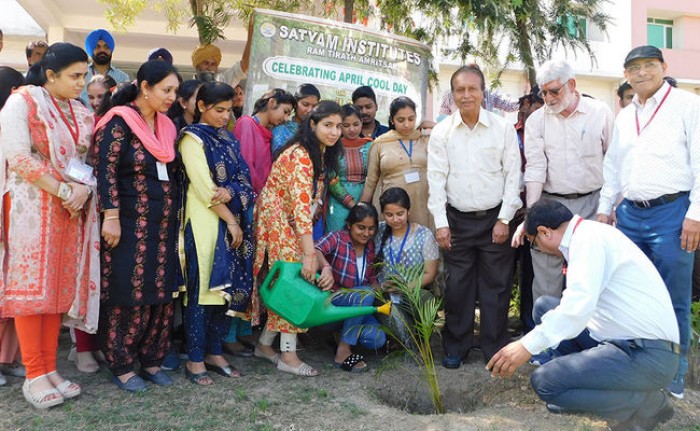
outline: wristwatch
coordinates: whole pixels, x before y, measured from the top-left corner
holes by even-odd
[[[498,222],[502,223],[507,226],[509,226],[509,221],[505,219],[498,219]]]
[[[71,197],[72,193],[72,187],[68,184],[64,182],[62,182],[59,184],[57,196],[63,201],[67,200]]]

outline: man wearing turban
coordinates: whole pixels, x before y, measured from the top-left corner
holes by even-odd
[[[118,83],[129,81],[128,74],[117,68],[111,66],[112,54],[115,48],[115,42],[113,36],[106,30],[100,28],[89,33],[86,38],[84,46],[85,50],[92,59],[92,63],[88,68],[86,79],[87,83],[95,75],[100,74],[104,76],[111,76]],[[89,109],[90,106],[87,99],[87,85],[81,94],[81,98]]]

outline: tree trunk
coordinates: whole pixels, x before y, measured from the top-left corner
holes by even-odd
[[[202,9],[201,2],[206,0],[189,0],[193,16],[194,17],[200,16],[202,13]],[[204,29],[201,28],[201,23],[197,20],[195,20],[196,26],[197,26],[199,43],[202,44],[204,43],[204,39],[203,35]]]
[[[352,23],[353,21],[354,0],[344,0],[344,21],[347,23]]]

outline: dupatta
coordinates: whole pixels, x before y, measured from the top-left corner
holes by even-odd
[[[228,315],[233,316],[248,309],[253,285],[253,230],[252,226],[254,197],[250,176],[250,170],[240,153],[240,143],[228,130],[200,123],[185,127],[182,132],[202,141],[205,154],[212,178],[216,185],[227,189],[232,198],[226,205],[236,218],[243,233],[243,242],[236,250],[229,245],[227,223],[220,218],[209,287],[212,292],[219,291],[229,304]]]

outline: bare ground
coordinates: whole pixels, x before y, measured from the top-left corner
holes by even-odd
[[[176,384],[169,388],[150,387],[144,395],[133,395],[117,390],[109,380],[109,373],[104,369],[92,376],[79,374],[66,359],[69,343],[67,334],[62,334],[58,368],[64,375],[83,385],[84,393],[80,398],[48,411],[37,411],[25,402],[21,393],[22,379],[10,378],[8,386],[0,388],[0,430],[272,430],[398,430],[402,431],[425,430],[605,430],[607,422],[594,416],[578,415],[556,415],[548,412],[529,387],[530,366],[524,366],[510,381],[492,379],[485,370],[480,352],[473,352],[468,363],[458,370],[447,370],[438,366],[439,383],[449,413],[442,415],[413,414],[406,410],[425,411],[430,409],[423,387],[417,377],[418,368],[408,363],[376,375],[383,356],[371,353],[366,356],[372,370],[362,374],[352,374],[332,368],[333,351],[323,333],[314,333],[305,340],[306,347],[299,355],[322,372],[316,378],[303,378],[280,373],[268,362],[254,358],[231,358],[244,375],[238,379],[227,379],[214,375],[215,385],[207,388],[197,387],[185,379],[181,372],[173,374]],[[700,392],[688,389],[685,400],[675,401],[676,415],[662,430],[700,430]]]

